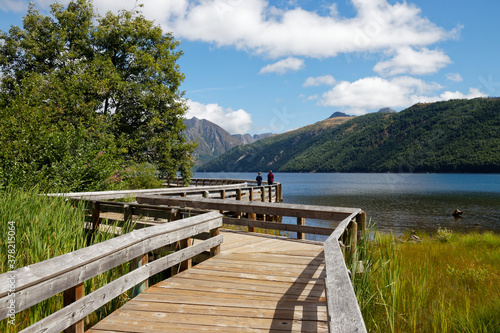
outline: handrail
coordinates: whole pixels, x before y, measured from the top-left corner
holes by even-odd
[[[245,202],[232,200],[210,199],[201,199],[170,197],[155,195],[147,196],[138,196],[137,201],[142,204],[163,205],[183,207],[190,207],[200,209],[223,210],[239,213],[280,215],[278,216],[291,216],[299,218],[313,218],[339,222],[334,230],[326,228],[287,225],[279,223],[256,221],[249,219],[234,218],[224,217],[224,223],[252,226],[259,226],[271,229],[330,235],[324,243],[326,274],[325,281],[329,328],[329,332],[367,332],[348,272],[339,242],[340,238],[344,238],[346,251],[351,253],[355,253],[357,238],[357,228],[359,223],[361,231],[365,230],[366,216],[361,209],[353,208],[258,202]]]
[[[354,213],[344,219],[337,227],[330,237],[324,243],[325,264],[326,270],[325,282],[328,318],[329,332],[333,333],[352,332],[367,332],[360,308],[354,291],[342,251],[339,242],[340,237],[346,232],[350,225],[355,226],[357,223],[353,221],[354,218],[363,223],[366,215],[361,211],[360,213]],[[354,239],[351,246],[355,244],[357,236],[355,232],[352,236]]]
[[[356,251],[357,232],[358,224],[361,231],[365,230],[366,216],[362,209],[352,208],[288,204],[265,202],[266,188],[270,188],[269,194],[271,198],[271,188],[275,187],[277,201],[281,194],[281,184],[276,184],[270,187],[254,186],[252,181],[234,180],[228,180],[225,185],[217,186],[189,187],[162,189],[155,191],[133,191],[138,203],[123,203],[107,202],[102,204],[122,210],[130,206],[142,211],[150,209],[161,211],[172,209],[167,206],[173,206],[184,210],[188,207],[221,211],[225,210],[237,213],[248,213],[248,218],[239,218],[223,217],[224,223],[248,226],[249,231],[255,227],[296,232],[299,239],[305,233],[324,235],[330,236],[324,243],[325,266],[326,272],[325,282],[329,332],[367,332],[364,322],[349,275],[344,256],[343,249],[349,254]],[[292,216],[297,217],[297,225],[285,224],[256,220],[256,214],[286,216]],[[304,218],[313,218],[334,221],[338,223],[335,229],[322,227],[304,226]],[[252,194],[257,189],[263,197],[261,202],[252,202]],[[241,201],[242,191],[248,191],[250,202]],[[226,199],[231,191],[235,191],[236,200],[230,200]],[[102,197],[95,193],[91,198],[95,199]],[[208,199],[214,196],[221,199]],[[181,198],[172,196],[181,194]],[[84,195],[81,199],[86,200]],[[340,243],[341,238],[344,244]]]
[[[214,211],[204,214],[160,225],[133,231],[124,235],[69,253],[6,273],[0,275],[0,321],[11,315],[8,306],[13,298],[15,302],[15,314],[59,293],[81,284],[85,281],[112,268],[146,254],[151,251],[205,232],[216,230],[222,226],[222,215]],[[180,263],[201,253],[219,247],[222,242],[222,236],[215,232],[215,236],[194,245],[173,253],[144,265],[125,275],[30,326],[21,332],[59,332],[80,321],[86,316],[122,293],[140,283],[155,274]],[[16,278],[16,289],[14,294],[10,293],[8,280],[14,273]]]
[[[61,196],[70,198],[92,200],[115,199],[125,198],[130,196],[155,194],[159,195],[176,194],[185,192],[186,193],[197,193],[201,191],[216,191],[224,189],[229,190],[235,190],[247,187],[247,183],[237,183],[239,184],[225,185],[207,186],[202,189],[195,187],[171,188],[150,189],[136,190],[125,190],[109,191],[87,192],[59,193],[46,194],[49,196]]]
[[[222,210],[237,212],[244,212],[260,214],[264,214],[310,218],[338,221],[342,220],[347,216],[353,213],[358,213],[361,209],[353,208],[308,205],[278,203],[258,202],[248,202],[223,199],[201,199],[171,197],[155,195],[136,196],[137,202],[141,204],[167,205],[171,206],[188,207],[203,209]]]

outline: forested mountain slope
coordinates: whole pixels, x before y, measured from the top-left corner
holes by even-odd
[[[425,104],[417,104],[398,113],[373,113],[351,119],[337,126],[322,129],[317,127],[322,122],[293,131],[262,140],[253,144],[234,148],[199,169],[209,171],[259,171],[271,169],[280,172],[496,172],[500,172],[500,99],[477,98],[472,100],[455,100]]]

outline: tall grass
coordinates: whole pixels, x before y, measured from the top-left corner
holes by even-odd
[[[25,191],[18,189],[9,188],[0,193],[0,235],[7,235],[9,225],[15,225],[15,268],[19,268],[77,250],[86,246],[88,242],[95,244],[113,237],[115,233],[99,232],[91,237],[83,227],[85,220],[85,212],[82,204],[75,204],[60,197],[48,197],[43,195],[36,189]],[[63,307],[63,294],[59,294],[17,314],[15,320],[16,325],[11,325],[6,320],[0,321],[0,332],[16,332],[30,325]],[[85,293],[87,294],[130,270],[127,263],[112,270],[85,282]],[[126,300],[127,295],[122,295],[101,308],[87,318],[87,326],[90,326],[119,306]],[[6,236],[0,240],[0,272],[3,273],[12,270],[8,262],[8,246]]]
[[[424,237],[418,242],[407,236],[398,238],[390,234],[372,233],[373,239],[365,238],[358,247],[358,257],[350,263],[354,286],[367,328],[371,332],[500,332],[500,236],[491,233],[475,234],[454,234],[447,230],[440,230],[435,237]],[[360,258],[363,262],[364,273],[356,273]]]

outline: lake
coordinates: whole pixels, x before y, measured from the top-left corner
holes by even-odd
[[[275,173],[275,181],[283,183],[283,198],[285,203],[293,203],[360,208],[366,212],[368,217],[378,230],[398,234],[413,230],[417,230],[433,233],[440,227],[460,232],[477,231],[492,231],[500,234],[500,174],[406,174],[400,173],[374,174],[352,173]],[[256,173],[210,173],[196,172],[194,178],[255,179]],[[306,225],[330,226],[330,222],[318,220],[306,220]],[[456,219],[450,214],[456,209],[463,211],[463,217]],[[284,220],[285,223],[295,223],[295,219]],[[262,176],[266,180],[266,173]]]

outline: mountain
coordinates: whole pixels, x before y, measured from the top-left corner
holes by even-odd
[[[205,171],[265,171],[269,169],[280,172],[459,172],[500,173],[500,99],[477,98],[470,100],[453,100],[442,102],[418,104],[397,113],[373,113],[346,119],[342,122],[331,124],[327,122],[343,118],[333,118],[286,133],[270,137],[249,145],[236,147],[201,167]]]
[[[334,112],[329,118],[344,117],[351,117],[346,114],[342,112],[336,111],[338,112]]]
[[[384,107],[386,108],[382,108],[376,112],[380,113],[396,113],[396,111],[388,107]]]
[[[234,163],[238,164],[238,168],[242,166],[242,171],[247,169],[243,164],[239,163],[238,159],[244,155],[251,154],[248,156],[259,156],[261,154],[257,152],[261,150],[267,154],[273,151],[279,151],[280,147],[284,145],[289,145],[291,149],[286,151],[286,155],[292,155],[297,152],[308,147],[310,141],[324,132],[345,122],[353,118],[352,116],[339,117],[329,118],[311,125],[306,126],[296,130],[277,135],[273,135],[267,138],[263,138],[252,144],[245,146],[240,146],[235,150],[231,150],[232,153],[221,159],[216,159],[220,162],[215,163],[225,163],[226,159],[229,164],[229,170],[239,170],[234,168]],[[226,171],[225,167],[221,164],[216,164],[206,163],[197,169],[207,171],[211,170],[216,171]],[[265,160],[264,156],[259,165]],[[254,163],[253,159],[247,163]],[[247,149],[242,147],[249,147],[247,154]],[[248,171],[254,171],[253,169]]]
[[[186,128],[184,133],[188,141],[198,141],[198,146],[194,152],[194,156],[196,159],[196,165],[200,165],[209,161],[227,151],[227,150],[236,146],[250,144],[262,138],[268,137],[272,135],[272,133],[268,133],[256,135],[245,134],[243,135],[232,135],[219,126],[207,120],[195,118],[185,120]]]

